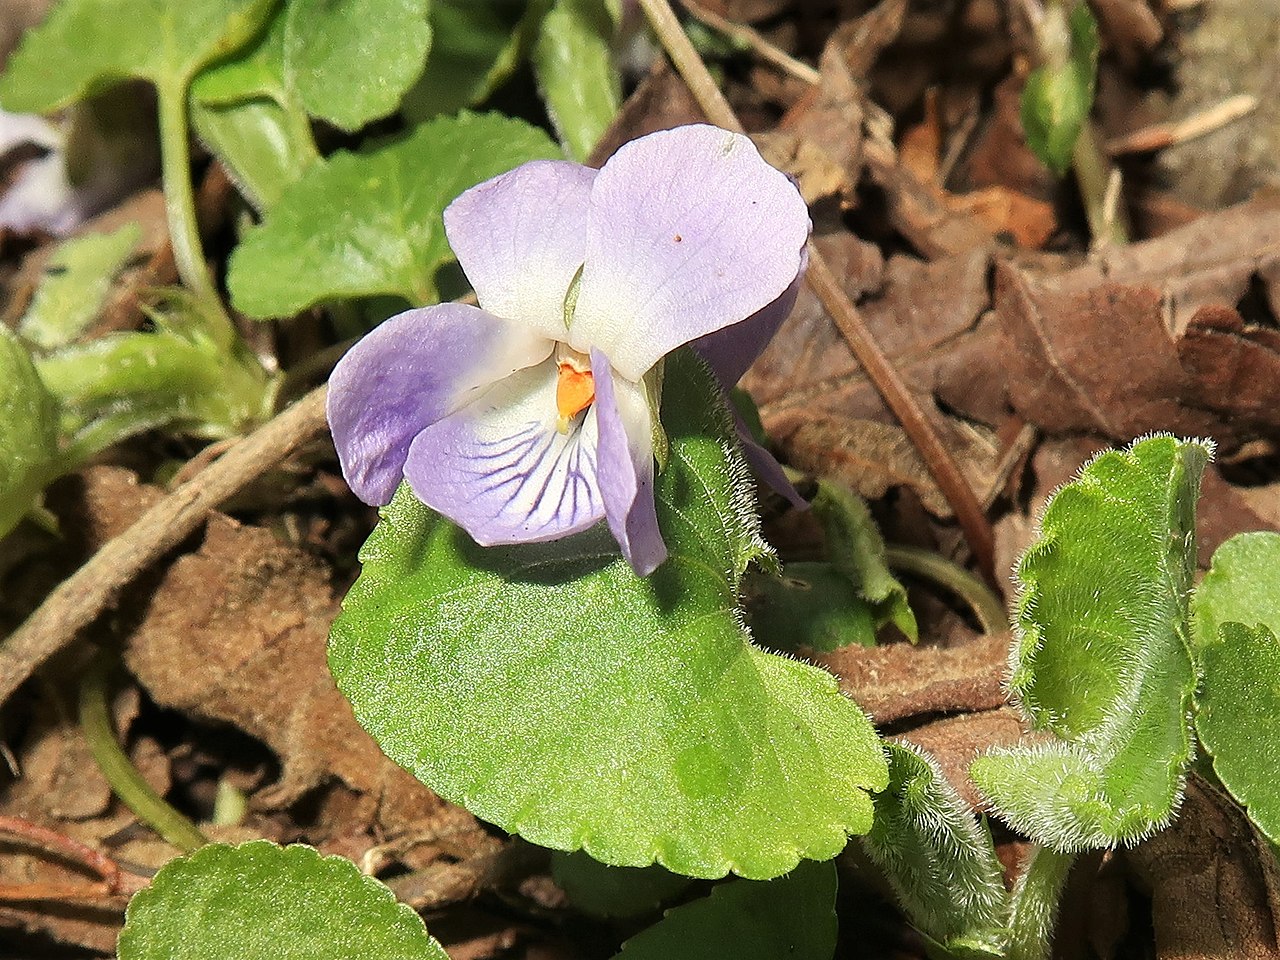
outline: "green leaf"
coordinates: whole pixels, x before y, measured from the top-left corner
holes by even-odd
[[[1201,650],[1204,679],[1197,701],[1196,730],[1213,759],[1215,774],[1233,797],[1247,808],[1250,818],[1273,843],[1280,842],[1280,796],[1275,787],[1280,778],[1280,643],[1269,625],[1247,626],[1232,621],[1221,625],[1218,639]],[[1274,565],[1263,571],[1263,580],[1275,578]],[[1274,558],[1274,545],[1268,550]]]
[[[787,876],[767,882],[736,880],[718,885],[707,898],[670,910],[664,919],[626,942],[616,960],[720,960],[730,956],[738,960],[832,960],[839,926],[835,912],[836,874],[833,864],[803,863]]]
[[[427,20],[429,0],[289,0],[284,48],[286,72],[308,112],[350,132],[395,111],[406,91],[421,75],[431,43],[431,30]]]
[[[235,846],[211,844],[168,863],[130,903],[118,944],[119,960],[447,960],[447,954],[427,932],[419,916],[376,879],[362,875],[353,862],[337,856],[324,857],[310,847],[294,845],[283,848],[263,839]]]
[[[403,98],[402,111],[411,122],[421,122],[443,114],[452,114],[463,108],[479,105],[514,72],[526,55],[550,0],[431,0],[430,23],[434,36],[432,55],[427,70]]]
[[[44,350],[60,347],[78,338],[98,316],[116,276],[128,260],[141,237],[141,230],[137,223],[128,223],[111,233],[86,233],[61,243],[48,258],[41,281],[30,306],[18,325],[18,333],[27,341]]]
[[[34,504],[44,486],[61,472],[58,442],[58,414],[56,402],[40,378],[25,347],[4,325],[0,323],[0,538],[8,533]]]
[[[560,155],[546,133],[519,120],[494,114],[463,114],[426,123],[401,140],[363,153],[339,152],[290,186],[259,227],[250,230],[230,260],[228,283],[236,308],[255,317],[288,316],[326,300],[392,294],[419,304],[435,301],[434,273],[453,258],[443,231],[442,210],[463,190],[530,160]]]
[[[891,622],[912,642],[918,641],[918,629],[914,614],[908,603],[906,590],[890,571],[885,560],[885,545],[865,502],[845,486],[826,479],[819,479],[818,493],[813,502],[813,508],[825,531],[828,553],[832,563],[856,588],[857,594],[874,607],[878,625]]]
[[[1033,725],[1063,738],[1047,745],[994,751],[974,762],[970,775],[1007,821],[1041,843],[1063,852],[1135,842],[1167,822],[1179,800],[1192,747],[1188,718],[1196,679],[1189,651],[1187,598],[1195,569],[1194,507],[1210,446],[1162,436],[1136,442],[1127,451],[1103,453],[1055,495],[1044,513],[1039,539],[1027,550],[1016,571],[1021,584],[1010,690]]]
[[[658,516],[671,556],[650,578],[637,578],[603,525],[562,541],[484,549],[427,509],[403,485],[362,551],[363,573],[346,598],[330,640],[330,668],[360,721],[388,755],[441,795],[505,829],[546,847],[585,851],[605,863],[640,867],[655,862],[689,876],[770,878],[792,870],[801,858],[825,859],[840,852],[848,834],[869,830],[872,804],[866,792],[884,787],[888,769],[871,725],[827,672],[753,647],[741,625],[735,597],[743,571],[763,550],[747,472],[710,375],[687,353],[668,359],[662,413],[671,441],[670,463],[655,481]]]
[[[1092,107],[1094,97],[1099,45],[1097,26],[1087,3],[1080,0],[1065,21],[1059,5],[1053,4],[1046,13],[1043,44],[1049,52],[1050,62],[1032,72],[1028,77],[1023,91],[1021,116],[1028,146],[1045,165],[1061,176],[1070,168],[1075,144]]]
[[[1196,649],[1203,649],[1218,641],[1222,624],[1233,622],[1250,626],[1263,625],[1280,637],[1280,532],[1251,532],[1235,536],[1223,543],[1214,553],[1210,568],[1193,593],[1191,601],[1193,633]]]
[[[318,159],[306,117],[282,107],[276,100],[263,97],[228,106],[209,106],[194,101],[192,107],[192,123],[200,140],[223,164],[233,182],[255,209],[263,213],[276,204],[286,188],[298,180]]]
[[[874,646],[876,642],[876,619],[871,605],[856,595],[848,578],[827,562],[795,562],[787,565],[783,575],[749,572],[744,582],[742,599],[753,634],[760,643],[775,650],[829,652],[851,645]]]
[[[681,893],[691,885],[689,878],[674,874],[657,865],[640,868],[618,867],[602,864],[583,853],[555,851],[551,859],[551,874],[556,883],[566,894],[573,905],[584,912],[603,917],[630,917],[653,911],[664,901]]]
[[[889,758],[890,780],[888,789],[875,797],[875,824],[860,843],[870,858],[881,869],[913,925],[953,957],[1001,957],[1008,938],[1009,902],[989,831],[979,822],[931,757],[906,741],[888,741],[885,745]]]
[[[276,12],[256,44],[201,71],[191,87],[191,121],[200,139],[221,161],[242,193],[257,210],[262,211],[276,204],[285,187],[297,180],[319,159],[308,118],[298,94],[285,75],[284,49],[287,6]]]
[[[43,24],[27,32],[0,80],[0,105],[10,112],[45,113],[71,104],[98,86],[129,78],[148,80],[166,91],[182,91],[201,66],[240,47],[254,36],[275,4],[270,0],[60,0]]]
[[[63,407],[63,430],[74,435],[69,456],[77,461],[142,430],[168,426],[216,440],[239,434],[268,416],[275,386],[256,359],[243,348],[227,353],[202,326],[201,303],[180,291],[171,291],[162,309],[150,311],[156,331],[115,334],[60,350],[36,361],[42,379]]]
[[[602,0],[557,0],[544,19],[531,53],[531,63],[551,120],[570,156],[581,162],[587,158],[619,110],[621,102],[621,79],[614,65],[611,41],[615,26]]]

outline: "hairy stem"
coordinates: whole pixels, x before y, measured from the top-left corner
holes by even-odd
[[[1012,909],[1010,919],[1010,943],[1005,960],[1047,960],[1051,955],[1051,944],[1062,895],[1070,871],[1076,859],[1076,854],[1059,853],[1045,847],[1035,847],[1025,868],[1016,881],[1012,896]]]
[[[954,511],[981,572],[993,581],[994,537],[984,509],[938,433],[868,329],[816,245],[810,242],[806,281],[822,303],[889,408],[900,421]],[[728,130],[743,132],[743,127],[684,32],[668,0],[638,0],[653,29],[709,121]]]
[[[960,597],[972,610],[986,634],[1003,632],[1008,626],[1008,616],[1003,603],[983,581],[965,569],[935,552],[909,546],[889,545],[886,549],[886,562],[892,568],[927,579]]]
[[[141,821],[151,827],[166,841],[185,852],[192,852],[209,842],[192,822],[158,795],[146,781],[119,745],[108,708],[108,674],[114,659],[101,653],[93,661],[81,680],[79,702],[80,723],[95,761],[115,793]]]

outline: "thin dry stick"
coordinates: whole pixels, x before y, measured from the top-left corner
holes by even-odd
[[[985,576],[993,578],[994,552],[992,530],[981,504],[931,422],[907,389],[893,365],[875,341],[815,244],[810,243],[806,280],[832,318],[877,389],[919,451],[959,521],[978,566]],[[726,129],[743,133],[743,127],[680,26],[668,0],[638,0],[680,74],[709,120]]]
[[[102,879],[100,884],[0,884],[0,901],[20,901],[78,899],[95,899],[134,892],[146,883],[142,879],[123,873],[118,865],[103,853],[63,833],[42,826],[20,817],[0,815],[0,833],[16,838],[42,850],[75,861],[96,873]]]
[[[1179,120],[1153,124],[1107,140],[1104,148],[1113,157],[1127,154],[1147,152],[1183,143],[1207,135],[1243,118],[1256,110],[1259,105],[1258,97],[1248,94],[1240,94],[1228,98],[1217,104]]]
[[[45,661],[111,605],[115,595],[139,573],[192,533],[210,512],[301,445],[322,432],[325,426],[325,387],[317,388],[230,449],[225,455],[148,510],[127,530],[101,548],[92,559],[54,590],[24,624],[0,646],[0,705]]]
[[[810,65],[793,57],[769,41],[757,31],[749,26],[737,23],[705,8],[694,0],[681,0],[682,5],[695,18],[715,30],[746,45],[760,58],[803,82],[815,85],[820,81],[819,71]]]

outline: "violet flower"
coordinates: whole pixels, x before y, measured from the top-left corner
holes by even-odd
[[[648,376],[667,353],[694,341],[727,385],[738,379],[791,308],[803,268],[810,224],[805,203],[790,179],[764,162],[748,138],[703,124],[654,133],[624,145],[599,171],[566,161],[533,161],[462,193],[444,213],[445,231],[481,307],[449,303],[407,311],[379,325],[341,360],[330,381],[328,416],[345,478],[358,497],[375,506],[389,502],[402,478],[425,504],[457,523],[482,545],[553,540],[606,520],[627,560],[641,576],[652,572],[668,555],[657,524],[653,490],[657,376]]]

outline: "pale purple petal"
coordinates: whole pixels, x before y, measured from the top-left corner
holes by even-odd
[[[595,386],[595,408],[598,418],[598,478],[608,524],[626,559],[640,576],[648,576],[667,558],[668,552],[659,530],[653,489],[654,471],[651,413],[643,386],[615,375],[608,360],[600,350],[590,352]]]
[[[796,509],[805,510],[810,507],[809,502],[802,497],[791,482],[774,456],[753,437],[749,427],[735,408],[733,412],[738,436],[745,458],[758,478],[791,503]]]
[[[353,347],[335,367],[328,386],[327,415],[344,476],[352,490],[365,502],[379,506],[388,503],[400,482],[412,440],[424,428],[453,412],[472,398],[474,391],[547,358],[554,346],[551,341],[476,308],[459,304],[443,304],[404,312],[382,323]]]
[[[596,479],[596,416],[594,407],[578,417],[565,435],[556,431],[556,363],[551,359],[496,383],[471,403],[420,432],[411,444],[404,474],[416,497],[466,530],[481,545],[552,540],[586,529],[603,518],[605,511]]]
[[[552,339],[565,339],[564,298],[584,259],[590,192],[598,171],[568,161],[533,161],[461,193],[444,212],[445,233],[482,307],[499,316],[528,325]]]
[[[722,328],[697,340],[690,346],[710,367],[725,388],[732,388],[761,354],[792,310],[803,279],[803,267],[807,260],[806,254],[801,272],[777,299],[750,317],[736,324]]]
[[[792,180],[766,163],[747,137],[706,125],[691,125],[655,133],[624,145],[604,166],[592,187],[583,276],[568,342],[582,352],[598,346],[622,376],[636,383],[657,360],[681,345],[748,318],[779,298],[799,274],[810,224],[806,206]]]

